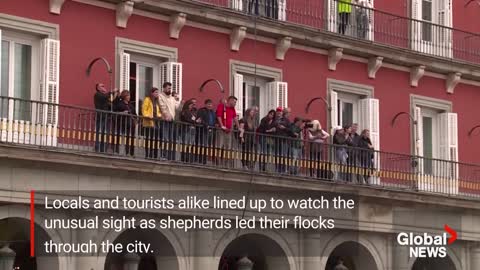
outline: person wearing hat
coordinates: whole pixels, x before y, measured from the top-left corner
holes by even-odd
[[[142,104],[143,128],[146,140],[145,143],[145,158],[158,158],[158,150],[160,135],[160,120],[161,116],[162,116],[158,99],[159,95],[159,88],[153,87],[150,92],[150,95],[145,98]]]
[[[312,163],[310,170],[310,177],[315,177],[324,179],[328,178],[328,174],[325,165],[321,161],[325,160],[323,157],[323,152],[324,142],[331,136],[327,132],[322,129],[321,123],[317,120],[314,120],[310,123],[311,127],[307,131],[307,139],[310,145],[310,159]]]

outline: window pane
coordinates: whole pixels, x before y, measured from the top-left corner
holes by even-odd
[[[248,99],[244,104],[244,108],[245,112],[246,110],[255,106],[259,108],[261,107],[260,104],[260,94],[261,88],[258,86],[256,86],[246,85],[246,91],[248,91],[247,96],[248,94]],[[255,121],[259,121],[260,117],[257,113]]]
[[[426,158],[424,161],[424,172],[427,174],[432,174],[433,170],[433,163],[431,159],[433,156],[433,121],[431,117],[423,117],[423,139],[424,157]]]
[[[6,97],[4,96],[8,96],[9,74],[9,61],[10,63],[9,54],[9,49],[10,43],[7,41],[2,41],[1,52],[1,83],[0,87],[1,89],[0,95]],[[4,118],[8,116],[8,100],[6,99],[2,99],[0,104],[1,108],[0,113],[0,117]]]
[[[15,50],[14,55],[15,59],[14,66],[14,97],[22,99],[30,100],[31,96],[31,46],[27,45],[19,44],[15,44]],[[18,120],[30,120],[31,113],[29,104],[26,102],[15,102],[14,118]]]
[[[433,2],[424,0],[423,2],[422,0],[422,20],[430,22],[432,22],[432,3]],[[425,41],[432,41],[432,27],[431,23],[422,23],[422,39]]]
[[[353,104],[351,103],[343,102],[342,111],[342,126],[349,125],[351,125],[353,122]]]
[[[141,108],[141,105],[145,96],[146,96],[146,93],[150,93],[149,92],[153,86],[153,68],[140,65],[138,65],[138,85],[137,94],[139,101],[139,108]]]

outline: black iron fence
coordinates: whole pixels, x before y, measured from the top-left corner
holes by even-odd
[[[476,63],[480,63],[480,34],[468,32],[434,23],[433,19],[418,20],[377,10],[366,5],[358,5],[337,0],[324,0],[320,1],[302,0],[195,0],[197,1],[263,18],[291,23],[326,31],[353,38],[415,51],[430,55]]]
[[[95,152],[101,154],[132,158],[185,163],[211,167],[246,171],[263,174],[280,175],[389,188],[438,193],[454,196],[480,197],[480,166],[436,159],[378,151],[371,149],[321,143],[305,140],[306,129],[296,133],[285,133],[281,137],[258,132],[227,131],[199,124],[176,122],[170,122],[122,113],[95,110],[79,107],[62,105],[4,97],[0,97],[0,143],[28,145],[38,147],[67,149],[77,152]]]

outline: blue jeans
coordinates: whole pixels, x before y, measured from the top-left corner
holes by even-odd
[[[176,148],[176,139],[177,133],[175,129],[175,125],[174,122],[171,122],[165,121],[161,123],[162,135],[161,139],[164,144],[164,148],[163,151],[162,156],[168,159],[169,160],[175,160]]]
[[[108,141],[110,133],[108,117],[106,113],[100,112],[96,112],[95,123],[95,151],[98,152],[106,152],[108,148]]]

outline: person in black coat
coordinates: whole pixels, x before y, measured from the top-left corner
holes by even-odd
[[[275,142],[274,141],[274,136],[276,132],[276,128],[275,115],[276,114],[275,110],[271,110],[260,122],[257,132],[259,135],[260,157],[260,171],[266,171],[266,167],[267,161],[269,156],[273,154]]]
[[[215,108],[211,99],[208,99],[204,101],[205,106],[199,109],[197,113],[197,123],[199,124],[197,127],[197,145],[201,146],[200,150],[199,159],[199,163],[206,164],[209,155],[213,157],[213,149],[215,142],[215,136],[216,118],[216,113],[214,109]]]
[[[125,143],[125,154],[133,156],[134,154],[135,137],[136,113],[135,109],[131,100],[130,92],[127,90],[121,91],[120,97],[116,99],[113,105],[113,111],[115,112],[113,122],[115,124],[114,149],[115,153],[119,153],[119,148],[120,144]]]
[[[196,99],[189,99],[183,106],[180,116],[181,125],[180,130],[182,140],[183,144],[182,147],[181,160],[185,162],[194,162],[197,154],[195,150],[195,142],[196,132],[197,118]]]
[[[364,129],[366,130],[363,130],[358,141],[357,146],[360,150],[359,156],[359,160],[361,168],[363,168],[363,179],[364,183],[368,184],[369,182],[369,178],[371,175],[374,163],[373,161],[374,157],[374,148],[370,138],[370,132],[368,129]]]

